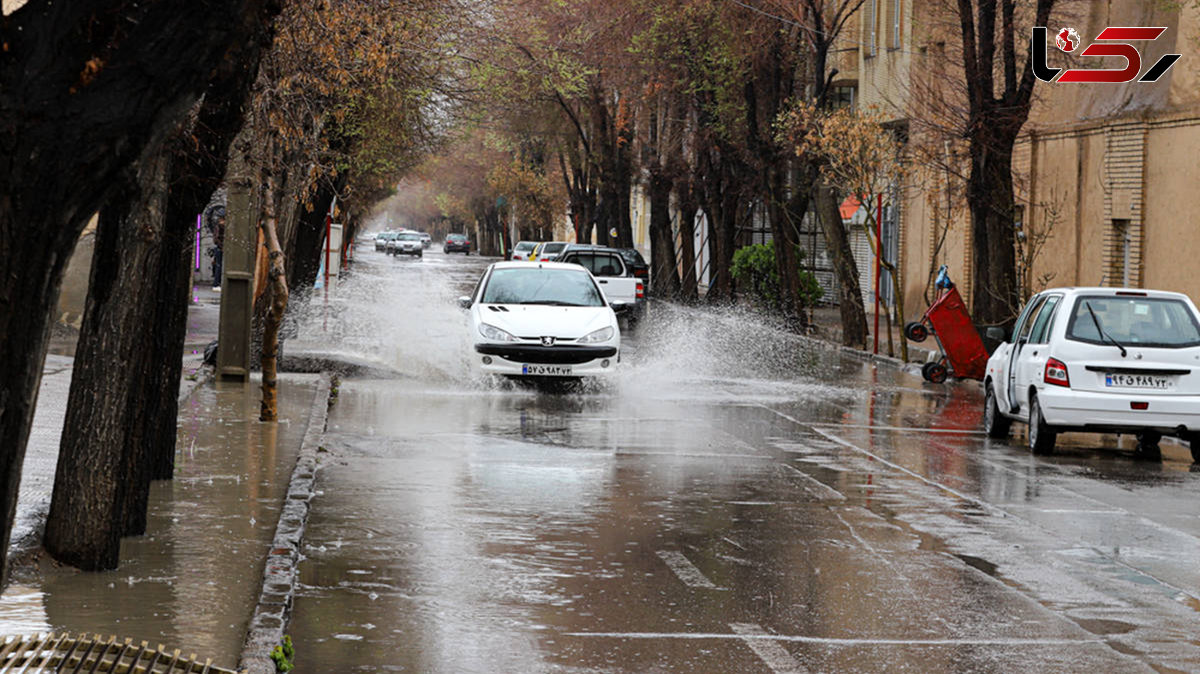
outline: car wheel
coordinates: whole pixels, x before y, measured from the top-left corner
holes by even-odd
[[[1182,438],[1189,446],[1194,463],[1200,464],[1200,433],[1187,433],[1180,437]]]
[[[1046,423],[1041,411],[1040,404],[1035,394],[1031,393],[1028,434],[1028,445],[1031,452],[1036,455],[1048,455],[1053,453],[1056,441],[1056,431]]]
[[[914,342],[922,342],[929,336],[929,329],[923,323],[917,322],[909,322],[904,327],[904,333],[906,338]]]
[[[923,378],[932,383],[942,383],[947,379],[948,372],[944,364],[940,362],[929,362],[922,366],[921,371]]]
[[[1011,419],[1003,415],[999,409],[993,386],[989,383],[986,390],[984,404],[985,408],[984,417],[985,431],[990,438],[999,439],[1007,437],[1011,426]]]

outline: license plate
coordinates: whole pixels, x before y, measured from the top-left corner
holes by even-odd
[[[1166,390],[1173,388],[1173,380],[1167,376],[1155,375],[1127,374],[1117,374],[1109,373],[1105,375],[1107,387],[1120,388],[1133,388]]]
[[[522,373],[526,375],[543,376],[568,376],[572,374],[572,367],[568,365],[523,364]]]

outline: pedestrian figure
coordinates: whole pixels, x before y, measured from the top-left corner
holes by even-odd
[[[213,275],[212,286],[213,291],[220,291],[223,271],[223,245],[225,232],[226,212],[224,206],[218,206],[213,210],[210,230],[214,246],[208,251],[213,259],[212,264]]]

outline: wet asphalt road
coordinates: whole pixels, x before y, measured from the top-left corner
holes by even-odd
[[[1111,438],[1067,436],[1056,456],[1035,458],[1023,451],[1021,438],[992,442],[979,433],[982,397],[973,385],[938,386],[773,332],[754,318],[661,307],[626,345],[620,375],[605,385],[567,394],[495,385],[473,375],[469,366],[471,340],[453,298],[469,291],[486,261],[431,251],[421,260],[393,259],[363,249],[356,271],[329,307],[314,307],[293,346],[371,365],[381,375],[344,380],[329,419],[328,455],[312,508],[290,632],[302,672],[835,672],[1200,671],[1200,481],[1184,448],[1164,445],[1163,463],[1140,462]]]

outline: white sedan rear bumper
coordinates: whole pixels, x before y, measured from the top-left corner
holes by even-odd
[[[1141,395],[1129,392],[1115,393],[1088,392],[1047,386],[1038,391],[1038,398],[1046,423],[1052,426],[1076,428],[1093,427],[1100,429],[1154,429],[1172,431],[1181,425],[1190,430],[1200,430],[1200,395],[1165,395],[1158,393]],[[1148,403],[1147,409],[1141,410],[1132,409],[1132,403]]]

